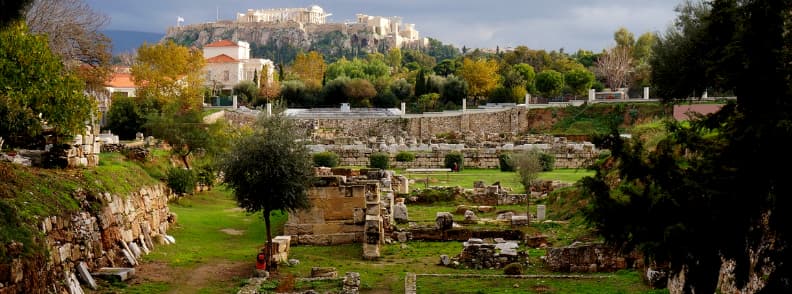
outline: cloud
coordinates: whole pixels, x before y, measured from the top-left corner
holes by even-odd
[[[232,19],[236,13],[252,8],[301,7],[317,4],[333,15],[330,20],[337,22],[354,19],[356,13],[387,16],[401,16],[406,23],[415,23],[422,36],[428,36],[459,46],[492,48],[525,45],[533,48],[554,50],[562,47],[570,51],[580,48],[598,51],[612,44],[612,33],[622,25],[637,35],[650,31],[663,31],[672,21],[675,14],[673,9],[682,0],[573,0],[551,1],[525,0],[440,0],[436,1],[410,0],[401,1],[367,0],[272,0],[265,3],[239,0],[220,1],[198,0],[147,0],[125,1],[85,0],[97,10],[107,14],[112,18],[108,29],[121,29],[154,32],[165,32],[168,27],[175,25],[177,16],[185,17],[185,24],[199,23],[214,20],[218,7],[221,19]]]

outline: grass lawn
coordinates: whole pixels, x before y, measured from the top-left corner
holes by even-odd
[[[396,170],[396,172],[417,181],[411,188],[424,188],[426,180],[428,176],[430,186],[459,186],[465,188],[473,188],[474,181],[484,181],[485,184],[489,185],[499,181],[501,186],[511,188],[514,193],[524,193],[525,190],[520,183],[518,174],[514,172],[503,172],[497,169],[465,169],[457,173],[447,173],[443,172],[439,173],[426,174],[408,173],[403,170]],[[543,172],[539,174],[539,179],[552,180],[557,180],[568,183],[573,183],[586,176],[593,176],[595,172],[582,169],[558,169],[548,172]]]
[[[183,198],[177,203],[171,203],[171,210],[178,214],[178,226],[169,231],[177,240],[176,244],[157,247],[152,254],[145,257],[140,275],[148,278],[129,285],[117,284],[110,286],[113,293],[234,293],[251,274],[257,249],[263,244],[265,236],[263,221],[259,215],[250,215],[238,209],[229,191],[217,189],[213,191]],[[289,258],[301,260],[297,266],[281,266],[272,278],[281,279],[290,276],[301,278],[310,276],[311,266],[335,267],[340,277],[350,271],[359,272],[361,276],[361,293],[403,293],[406,272],[425,274],[474,274],[497,275],[502,274],[502,270],[488,270],[454,269],[436,265],[441,254],[452,256],[459,254],[462,248],[461,242],[430,242],[414,241],[404,244],[391,244],[381,247],[382,259],[375,261],[363,261],[361,244],[330,246],[292,246]],[[591,280],[550,279],[540,280],[515,280],[503,278],[485,279],[419,277],[417,285],[420,293],[525,293],[531,289],[548,289],[548,293],[646,293],[651,290],[642,285],[636,272],[627,271],[614,274],[603,274],[610,278]],[[540,256],[544,255],[544,250],[527,249],[533,265],[526,268],[526,274],[552,274],[541,266]],[[302,291],[312,288],[323,291],[333,288],[336,282],[298,282],[295,286]],[[237,276],[218,281],[216,276],[228,276],[219,265],[236,264],[243,269]],[[279,215],[274,218],[275,234],[280,233],[286,216]],[[274,280],[265,284],[265,289],[273,290],[279,281]],[[146,265],[161,265],[153,275]],[[521,288],[512,288],[516,282]],[[164,279],[156,280],[158,274]]]

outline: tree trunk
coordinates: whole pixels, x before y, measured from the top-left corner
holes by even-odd
[[[188,161],[189,152],[188,154],[182,155],[180,155],[181,158],[185,166],[185,168],[189,170],[190,168]]]
[[[267,266],[268,270],[273,268],[272,257],[272,238],[271,231],[270,210],[264,210],[263,215],[265,221],[267,240],[265,254]]]

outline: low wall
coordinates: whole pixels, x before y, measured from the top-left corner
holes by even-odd
[[[599,155],[599,151],[591,143],[567,143],[562,145],[532,144],[512,146],[505,148],[465,148],[460,144],[439,144],[435,147],[424,146],[402,147],[395,146],[384,150],[368,148],[364,145],[310,145],[311,149],[315,152],[331,151],[339,155],[340,165],[345,166],[369,166],[369,155],[377,152],[387,152],[390,157],[390,168],[443,168],[446,155],[452,152],[459,152],[464,155],[464,168],[499,168],[499,155],[503,153],[512,153],[531,148],[537,148],[555,156],[555,168],[583,168]],[[395,158],[399,151],[412,152],[415,156],[415,160],[410,162],[398,162]]]
[[[570,246],[558,248],[547,248],[545,258],[545,262],[551,271],[558,272],[611,272],[623,269],[636,267],[635,262],[643,260],[635,254],[624,256],[612,247],[601,244],[584,244],[578,245],[574,244]]]
[[[14,256],[15,251],[9,251],[12,258],[11,264],[0,264],[0,294],[18,293],[68,293],[68,288],[76,286],[68,280],[77,274],[77,267],[83,262],[91,273],[103,267],[133,267],[127,256],[133,254],[128,248],[133,245],[141,248],[152,249],[164,242],[164,236],[175,218],[167,206],[168,201],[172,196],[169,189],[162,184],[143,188],[124,196],[107,193],[96,195],[90,195],[84,192],[76,192],[74,196],[83,206],[83,211],[72,214],[51,216],[43,218],[38,226],[49,252],[48,260],[25,257],[20,255]],[[30,244],[13,245],[10,246],[30,246]],[[95,203],[104,203],[97,207]]]

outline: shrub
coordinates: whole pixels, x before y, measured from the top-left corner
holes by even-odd
[[[447,154],[446,155],[444,161],[444,166],[447,168],[454,168],[454,163],[456,163],[459,171],[463,170],[464,162],[464,155],[458,152],[452,152]]]
[[[201,166],[197,168],[196,176],[196,180],[197,184],[208,187],[210,190],[214,185],[216,178],[214,170],[209,166]]]
[[[313,160],[314,166],[319,167],[335,167],[339,165],[339,157],[336,153],[328,151],[321,152],[313,154]]]
[[[414,161],[416,157],[413,153],[405,151],[401,151],[395,156],[395,160],[399,162],[410,162]]]
[[[504,267],[504,274],[507,275],[522,275],[523,273],[523,266],[519,263],[510,263]]]
[[[504,153],[499,155],[499,166],[501,171],[506,172],[512,172],[516,170],[515,166],[516,164],[512,154],[508,153]]]
[[[196,182],[196,178],[195,173],[191,170],[184,169],[180,168],[170,168],[167,173],[167,186],[171,189],[173,193],[180,195],[191,193],[195,190]]]
[[[455,201],[459,193],[455,187],[432,187],[434,188],[413,191],[410,195],[415,196],[416,202],[420,203],[424,203],[428,204],[438,202],[450,202]]]
[[[380,152],[381,153],[376,153],[372,154],[369,158],[369,167],[374,168],[384,169],[388,169],[389,167],[389,154]]]
[[[551,171],[554,169],[555,157],[553,154],[550,154],[542,152],[539,159],[541,163],[542,167],[542,171]]]

